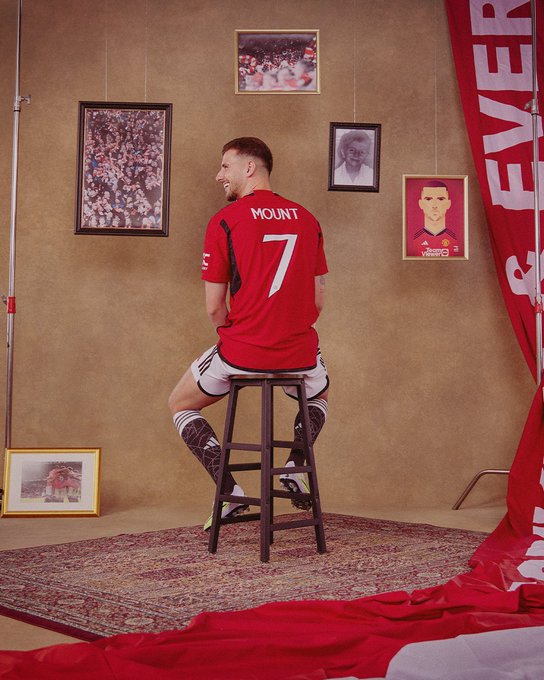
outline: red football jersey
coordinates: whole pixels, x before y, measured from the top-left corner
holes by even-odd
[[[412,242],[408,243],[407,254],[409,256],[440,257],[453,257],[464,256],[463,247],[459,242],[454,232],[447,228],[435,236],[424,228],[415,232]]]
[[[206,234],[202,266],[202,279],[211,282],[230,283],[230,309],[225,325],[218,328],[220,339],[218,345],[220,354],[225,361],[237,368],[260,371],[295,371],[315,367],[319,336],[312,327],[319,314],[315,304],[315,276],[327,273],[322,233],[318,222],[305,208],[270,191],[258,190],[226,206],[209,221]]]

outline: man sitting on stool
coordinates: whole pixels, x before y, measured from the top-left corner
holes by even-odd
[[[227,200],[231,203],[211,218],[206,231],[202,264],[207,313],[219,336],[219,342],[195,360],[177,384],[169,398],[169,405],[177,430],[190,450],[204,466],[214,481],[218,482],[221,446],[213,430],[199,411],[228,395],[231,375],[249,373],[304,373],[311,427],[311,444],[315,441],[326,419],[329,379],[318,345],[318,335],[313,326],[323,307],[327,267],[320,224],[305,208],[272,192],[270,182],[273,160],[269,147],[258,138],[244,137],[230,141],[224,146],[221,167],[215,179],[223,185]],[[292,493],[309,492],[305,476],[299,472],[280,476],[280,483]],[[222,518],[239,514],[248,508],[246,504],[223,502]],[[224,493],[240,496],[246,495],[229,472]],[[301,449],[292,449],[286,467],[304,466],[304,455]],[[295,441],[300,441],[300,413],[295,420]],[[292,501],[297,508],[310,509],[309,501]],[[211,515],[203,529],[209,530],[212,519]],[[294,388],[285,388],[286,393],[297,394]]]

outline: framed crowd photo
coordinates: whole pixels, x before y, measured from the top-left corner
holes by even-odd
[[[319,30],[235,30],[235,94],[316,94],[320,94],[319,75]]]
[[[414,260],[442,258],[458,260],[468,260],[469,255],[468,236],[468,177],[464,175],[403,175],[403,259]]]
[[[379,184],[381,129],[381,124],[349,123],[331,122],[330,127],[329,160],[329,178],[328,189],[338,191],[366,191],[379,192]]]
[[[78,165],[75,234],[167,236],[168,231],[171,129],[172,104],[79,102]]]
[[[99,506],[100,449],[82,448],[73,449],[63,448],[15,448],[6,450],[4,470],[4,493],[1,512],[1,517],[76,516],[99,516]]]

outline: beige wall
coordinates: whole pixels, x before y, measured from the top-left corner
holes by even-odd
[[[223,205],[223,192],[214,184],[222,143],[237,135],[256,135],[266,139],[275,154],[274,189],[314,211],[324,228],[330,270],[327,307],[318,325],[332,383],[330,417],[316,448],[325,510],[356,510],[363,507],[450,506],[472,475],[483,467],[509,467],[534,389],[510,326],[499,291],[456,83],[444,6],[440,0],[307,0],[252,3],[234,0],[25,0],[21,88],[34,99],[21,116],[13,446],[101,446],[103,451],[103,511],[134,504],[183,503],[190,499],[208,509],[212,485],[177,436],[165,405],[169,390],[195,355],[215,341],[203,308],[203,291],[198,272],[206,220]],[[170,237],[164,238],[73,235],[78,101],[113,101],[173,102],[173,119]],[[409,262],[401,260],[402,174],[469,174],[470,261],[466,262]],[[236,28],[316,28],[320,30],[322,94],[315,96],[234,95],[233,36]],[[351,122],[382,124],[380,193],[327,192],[329,122]],[[0,211],[3,247],[1,279],[6,290],[16,0],[0,0],[0,71],[3,96],[0,102]],[[469,501],[483,504],[504,495],[504,478],[486,478]],[[211,422],[222,432],[223,403],[208,411]],[[256,408],[246,399],[246,431]],[[290,402],[282,405],[281,414],[291,422]]]

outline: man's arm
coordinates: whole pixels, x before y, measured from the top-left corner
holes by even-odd
[[[325,301],[325,275],[320,275],[315,277],[315,304],[320,314],[323,309]]]
[[[227,296],[228,284],[205,281],[205,287],[206,309],[209,318],[215,329],[219,326],[224,325],[228,311],[226,300]]]

